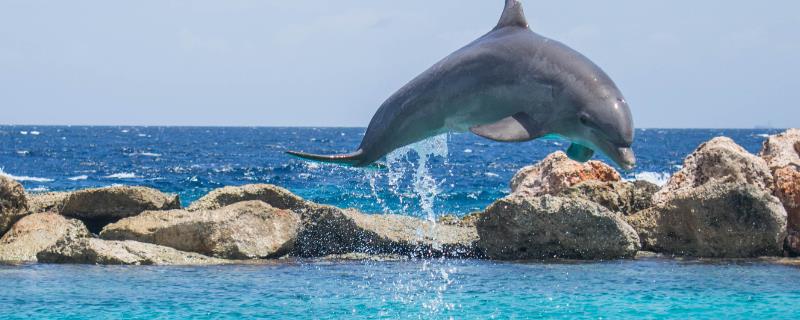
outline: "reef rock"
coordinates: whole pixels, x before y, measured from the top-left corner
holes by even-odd
[[[27,214],[28,209],[28,205],[24,189],[18,182],[4,175],[0,174],[0,235],[4,234],[17,221]]]
[[[653,207],[627,217],[628,222],[636,229],[643,244],[644,250],[683,256],[718,258],[743,258],[776,255],[782,254],[783,241],[786,236],[786,213],[778,200],[768,191],[753,185],[730,183],[725,184],[709,183],[697,188],[687,189],[671,196],[668,200]]]
[[[634,230],[617,214],[596,203],[586,200],[545,195],[540,197],[527,197],[513,194],[497,201],[488,207],[477,223],[477,230],[480,237],[478,247],[490,258],[503,260],[560,259],[578,259],[591,260],[625,258],[634,257],[640,246],[639,238]]]
[[[212,210],[224,207],[239,202],[256,200],[265,202],[276,208],[283,209],[288,209],[296,211],[302,211],[312,205],[311,203],[283,188],[274,185],[266,184],[251,184],[236,187],[232,186],[225,187],[213,190],[205,196],[199,199],[190,205],[187,210],[191,211],[202,210]]]
[[[682,169],[675,173],[661,189],[653,197],[655,204],[667,201],[678,193],[710,183],[717,184],[731,183],[743,185],[751,185],[762,190],[771,190],[773,183],[772,175],[765,161],[757,156],[751,154],[728,137],[718,137],[700,145],[691,155],[685,159]]]
[[[652,183],[644,181],[624,182],[620,181],[616,182],[605,182],[593,180],[589,180],[568,188],[559,193],[558,196],[570,198],[579,198],[588,200],[599,204],[615,212],[621,213],[625,215],[629,215],[652,206],[652,196],[659,190],[658,186]]]
[[[100,234],[101,238],[108,240],[131,240],[167,246],[183,251],[195,252],[219,258],[234,259],[251,259],[282,256],[293,249],[300,227],[300,217],[292,211],[277,209],[261,201],[245,201],[214,210],[200,210],[192,212],[183,210],[157,211],[147,211],[137,216],[126,218],[105,227]]]
[[[29,210],[30,213],[51,212],[61,212],[65,201],[71,193],[69,192],[48,192],[44,193],[27,194]]]
[[[82,190],[70,193],[64,200],[60,213],[66,216],[81,219],[91,231],[96,232],[104,226],[123,218],[137,215],[147,210],[167,210],[180,208],[180,201],[177,195],[168,195],[154,189],[143,187],[116,186],[104,188]]]
[[[204,265],[229,263],[229,261],[209,257],[195,253],[182,252],[168,247],[133,241],[110,241],[93,238],[82,238],[74,241],[61,241],[36,255],[40,263],[50,263],[90,264],[111,265]]]
[[[475,257],[480,255],[475,250],[475,243],[477,239],[477,230],[473,227],[457,225],[437,224],[408,216],[392,215],[370,215],[351,210],[344,210],[328,206],[319,206],[316,210],[310,211],[303,215],[303,228],[296,246],[295,255],[307,257],[319,257],[338,254],[356,253],[377,254],[390,254],[414,257]]]
[[[621,180],[619,173],[611,167],[599,161],[590,161],[582,163],[569,159],[565,153],[559,151],[551,154],[537,164],[520,169],[511,180],[511,186],[512,192],[531,196],[538,196],[547,194],[554,195],[559,193],[568,188],[585,181],[594,180],[604,182],[616,182]]]
[[[59,241],[71,241],[79,238],[91,236],[87,228],[79,220],[69,219],[55,213],[47,212],[49,213],[37,213],[25,216],[16,223],[0,240],[0,261],[13,262],[36,262],[36,254],[53,245]]]
[[[778,197],[783,204],[788,216],[789,237],[786,242],[788,251],[795,255],[800,255],[800,225],[800,129],[790,129],[783,133],[771,136],[764,142],[760,155],[765,160],[772,171],[774,179],[774,195]]]

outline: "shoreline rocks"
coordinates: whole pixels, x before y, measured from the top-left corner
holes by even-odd
[[[490,258],[503,260],[550,259],[571,259],[594,260],[625,258],[634,257],[640,246],[639,239],[635,231],[621,217],[598,204],[586,200],[557,197],[548,195],[537,197],[527,197],[519,195],[512,195],[497,201],[488,207],[477,223],[477,228],[480,238],[478,245]]]
[[[530,196],[538,196],[547,194],[554,195],[559,193],[568,188],[585,181],[617,182],[621,180],[619,173],[613,168],[599,161],[594,160],[582,163],[569,159],[564,152],[559,151],[549,155],[537,164],[520,169],[513,177],[510,183],[512,193],[518,193]]]
[[[191,212],[183,210],[157,211],[147,211],[134,217],[126,218],[105,227],[100,233],[101,238],[107,240],[132,240],[165,246],[188,252],[195,252],[219,258],[232,259],[255,259],[277,257],[292,252],[300,227],[300,218],[296,213],[286,210],[276,209],[261,201],[244,201],[214,210],[202,210]]]
[[[28,203],[24,189],[21,184],[3,175],[0,175],[0,237],[14,225],[19,219],[28,214]]]
[[[70,241],[91,236],[88,229],[79,220],[66,218],[58,214],[50,212],[44,213],[36,213],[26,216],[21,219],[5,234],[0,239],[0,261],[9,262],[36,262],[36,255],[40,252],[60,241]]]
[[[764,142],[760,155],[766,162],[773,174],[774,180],[774,195],[780,199],[783,204],[788,216],[788,235],[786,243],[786,250],[793,255],[800,255],[800,129],[791,129],[780,134],[771,136]]]
[[[201,265],[224,264],[229,262],[225,260],[208,257],[200,254],[184,252],[167,247],[133,241],[111,241],[93,238],[84,238],[74,241],[62,241],[37,254],[38,261],[46,263],[55,263],[115,265]]]
[[[191,265],[242,263],[310,258],[325,261],[356,260],[396,260],[420,258],[485,258],[503,260],[538,260],[567,259],[598,260],[643,257],[642,249],[659,256],[724,259],[782,255],[783,250],[800,255],[800,130],[792,130],[768,138],[758,158],[725,137],[715,138],[699,146],[662,188],[643,181],[623,181],[615,169],[598,161],[574,162],[561,152],[553,153],[537,164],[520,169],[511,181],[512,193],[482,210],[463,217],[442,216],[438,223],[404,215],[372,214],[310,202],[277,185],[261,184],[225,187],[210,192],[182,210],[178,197],[145,187],[116,187],[27,195],[19,183],[0,176],[0,231],[9,231],[0,237],[0,260],[57,263]]]
[[[644,250],[681,256],[716,258],[748,258],[781,255],[784,239],[786,235],[786,213],[779,201],[769,192],[751,185],[709,183],[703,186],[674,194],[666,201],[625,218],[638,231]]]

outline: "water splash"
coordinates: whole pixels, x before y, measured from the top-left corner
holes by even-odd
[[[390,192],[399,197],[401,203],[408,194],[401,193],[402,180],[406,175],[408,170],[405,164],[415,166],[411,156],[416,155],[416,164],[411,178],[412,196],[418,200],[420,209],[429,221],[436,221],[436,215],[434,208],[435,199],[441,192],[441,186],[446,180],[436,181],[429,169],[429,163],[433,157],[442,157],[445,161],[445,165],[449,154],[447,143],[449,135],[439,135],[396,150],[387,156],[387,165],[388,169],[387,178]]]

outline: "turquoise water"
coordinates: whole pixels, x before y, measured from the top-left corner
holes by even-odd
[[[30,265],[14,267],[0,267],[0,319],[42,318],[123,318],[130,319],[175,318],[211,319],[226,318],[399,318],[407,319],[470,318],[569,318],[774,319],[793,319],[800,315],[800,272],[797,268],[753,262],[727,263],[682,262],[655,260],[565,264],[521,263],[503,263],[469,260],[386,262],[287,262],[274,265],[194,267],[143,267]]]

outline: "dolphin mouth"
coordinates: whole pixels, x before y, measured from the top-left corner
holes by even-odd
[[[612,159],[618,165],[625,170],[632,170],[636,165],[636,159],[633,150],[629,147],[619,147],[614,150],[613,154],[609,155]]]

